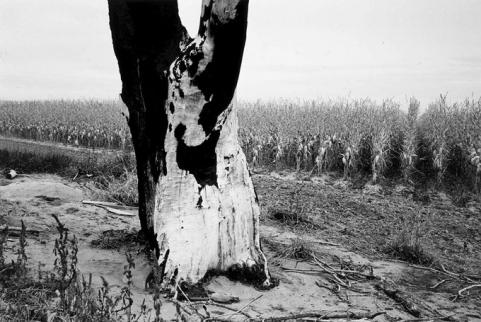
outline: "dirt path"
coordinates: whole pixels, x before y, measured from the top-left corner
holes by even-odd
[[[479,294],[451,302],[452,293],[445,289],[431,290],[427,288],[444,277],[432,272],[411,267],[405,263],[383,260],[373,252],[367,251],[362,255],[351,245],[359,242],[359,246],[367,245],[366,240],[354,235],[343,237],[341,231],[347,226],[339,217],[338,209],[332,210],[330,205],[320,209],[331,215],[323,218],[325,229],[307,227],[290,227],[269,217],[266,210],[281,207],[279,191],[293,194],[291,185],[296,185],[296,181],[291,178],[277,178],[270,176],[254,176],[264,210],[262,232],[266,252],[271,264],[272,274],[281,280],[279,286],[269,291],[259,291],[249,286],[220,277],[212,279],[207,286],[210,291],[239,297],[240,301],[225,308],[212,305],[205,305],[211,316],[218,316],[228,320],[243,320],[247,318],[267,318],[324,312],[329,321],[343,321],[347,318],[332,318],[340,314],[346,316],[346,312],[350,312],[359,318],[371,316],[373,321],[393,321],[415,319],[414,315],[380,289],[380,285],[395,285],[401,295],[407,294],[411,302],[416,303],[421,317],[450,316],[453,321],[481,321]],[[133,275],[135,303],[137,309],[145,297],[147,305],[151,306],[153,296],[145,288],[145,280],[151,269],[151,264],[142,250],[142,246],[136,243],[135,233],[139,227],[137,218],[117,216],[97,207],[80,203],[89,196],[79,185],[51,175],[34,175],[21,177],[12,181],[0,179],[0,225],[19,226],[22,219],[28,228],[39,231],[39,234],[28,234],[27,253],[30,265],[35,269],[41,262],[44,270],[52,266],[54,255],[52,251],[56,233],[55,223],[51,215],[56,214],[64,225],[79,239],[78,268],[82,274],[93,274],[94,285],[100,285],[100,276],[106,278],[111,285],[121,287],[125,285],[123,278],[123,267],[126,263],[125,252],[134,253],[136,265]],[[348,289],[342,286],[338,288],[333,276],[312,262],[300,261],[281,254],[300,238],[304,239],[301,245],[306,245],[325,263],[335,269],[341,268],[339,260],[350,268],[369,275],[372,266],[372,278],[350,276]],[[166,300],[161,310],[165,319],[175,319],[175,306]],[[325,198],[335,198],[331,195],[340,188],[331,187],[320,192]],[[6,246],[10,255],[14,252],[17,240],[13,237]],[[308,191],[303,194],[309,200],[320,197]],[[337,194],[337,201],[348,200],[347,195]],[[340,245],[327,245],[321,241],[327,241]],[[121,238],[123,245],[116,243],[116,238]],[[377,202],[382,202],[382,198],[372,197]],[[202,305],[198,305],[199,311],[203,312]],[[473,256],[479,265],[479,257]],[[351,243],[344,243],[350,237]],[[322,183],[309,183],[315,186]],[[478,250],[476,243],[474,250]]]
[[[42,150],[48,153],[76,156],[80,154],[87,155],[121,155],[126,152],[117,149],[99,148],[88,148],[81,146],[77,146],[47,141],[41,141],[31,140],[13,137],[9,137],[0,135],[0,149],[10,151],[20,151],[33,153],[37,153]]]

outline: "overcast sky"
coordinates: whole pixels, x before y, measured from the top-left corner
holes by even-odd
[[[446,91],[451,100],[481,95],[481,1],[476,0],[250,0],[248,35],[242,71],[238,87],[238,96],[243,99],[302,98],[370,97],[375,99],[392,98],[404,104],[411,95],[417,96],[425,105]],[[106,0],[0,0],[0,99],[87,98],[116,98],[120,90],[120,80],[110,38]],[[180,0],[181,16],[191,33],[197,30],[201,0]]]

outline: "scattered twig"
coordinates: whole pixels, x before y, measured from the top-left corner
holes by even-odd
[[[22,227],[12,226],[5,225],[1,225],[0,228],[0,230],[4,230],[7,228],[8,228],[9,236],[16,237],[17,235],[18,237],[22,230]],[[39,230],[31,229],[27,228],[25,232],[37,235],[41,232]]]
[[[448,279],[444,279],[434,285],[428,288],[432,289],[435,289],[444,283],[448,281]]]
[[[339,286],[340,285],[336,285],[338,286],[338,290],[335,290],[331,288],[326,285],[321,284],[319,281],[315,281],[316,285],[322,288],[324,288],[328,290],[333,293],[336,297],[343,302],[348,302],[348,299],[345,299],[341,297],[339,291],[340,291]]]
[[[110,202],[105,202],[95,201],[85,200],[81,202],[84,204],[91,205],[102,208],[103,209],[111,213],[121,216],[137,216],[136,211],[137,213],[137,208],[135,207],[123,206],[116,203]]]
[[[314,253],[311,253],[311,255],[316,262],[321,264],[326,267],[330,269],[331,271],[335,269],[328,264],[322,261],[318,258],[316,257]]]
[[[85,204],[89,205],[104,206],[118,206],[120,205],[114,202],[97,201],[91,200],[82,200],[82,203]]]
[[[427,270],[433,272],[449,276],[449,277],[461,280],[472,282],[476,282],[476,280],[481,279],[481,276],[477,276],[473,275],[465,274],[464,275],[451,272],[445,269],[443,265],[441,265],[442,269],[443,270],[436,269],[431,267],[427,267],[408,263],[403,261],[398,261],[406,264],[410,267],[423,270]]]
[[[341,246],[340,244],[332,243],[333,242],[321,241],[316,241],[314,242],[322,245],[333,246]]]
[[[442,271],[451,276],[455,277],[459,277],[462,275],[455,273],[451,272],[446,269],[442,263],[441,265]]]
[[[215,303],[224,304],[228,304],[237,303],[239,302],[239,298],[237,297],[231,297],[227,298],[227,296],[225,299],[209,297],[191,297],[190,300],[192,302]]]
[[[356,275],[363,277],[367,279],[380,279],[380,277],[375,275],[367,274],[359,271],[353,270],[336,269],[332,269],[329,273],[335,273],[342,274],[343,277],[345,277],[345,274],[349,274]],[[325,272],[327,271],[323,268],[322,270],[316,269],[305,269],[291,268],[283,266],[280,268],[286,271],[298,272],[313,273]]]
[[[425,318],[420,318],[404,320],[402,321],[406,322],[413,322],[432,321],[450,321],[455,314],[450,314],[452,315],[442,316],[443,315],[433,317]]]
[[[218,303],[224,304],[228,304],[237,303],[240,301],[238,297],[225,294],[218,293],[214,293],[209,296],[211,301]]]
[[[320,312],[313,312],[297,314],[294,314],[286,316],[268,318],[258,319],[252,321],[266,321],[264,320],[273,321],[288,321],[302,319],[310,318],[323,319],[325,320],[330,319],[372,319],[380,315],[385,314],[385,312],[377,312],[373,313],[369,312],[335,312],[337,311],[331,312],[322,311]]]
[[[470,285],[458,291],[458,296],[460,297],[464,296],[463,293],[468,290],[475,288],[481,288],[481,284],[472,284],[474,285]]]
[[[236,312],[239,314],[243,315],[248,318],[251,319],[253,318],[248,314],[244,312],[238,312],[238,310],[234,308],[229,307],[225,305],[210,301],[206,301],[204,302],[198,302],[195,304],[201,304],[210,306],[214,306],[218,307],[235,312]]]
[[[230,314],[225,317],[226,320],[230,320],[228,319],[233,316],[238,314],[242,314],[242,311],[263,296],[263,294],[260,295],[252,300],[247,304],[240,309],[236,311],[235,312]],[[218,318],[222,318],[220,319],[224,318],[222,316]],[[212,319],[217,320],[217,318],[214,318]]]
[[[187,301],[192,310],[199,316],[203,319],[206,317],[200,313],[190,300],[189,298],[182,289],[182,287],[178,284],[176,284],[177,289],[179,290]],[[180,304],[179,305],[182,307]],[[177,299],[176,300],[177,302]]]
[[[305,269],[291,268],[283,266],[280,267],[280,268],[286,271],[296,272],[309,273],[315,273],[324,272],[324,270],[314,269]]]
[[[328,273],[335,279],[336,283],[337,283],[344,287],[349,288],[349,285],[338,277],[336,273],[332,270],[335,270],[329,265],[320,261],[312,252],[311,254],[312,258],[313,258],[315,263],[322,269],[326,272]]]

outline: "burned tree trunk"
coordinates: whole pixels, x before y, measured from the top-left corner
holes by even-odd
[[[236,110],[232,103],[240,70],[246,36],[248,0],[203,0],[199,33],[193,40],[187,34],[179,19],[176,0],[109,0],[111,32],[123,84],[121,97],[129,109],[129,124],[136,153],[139,182],[139,215],[142,228],[157,249],[158,258],[167,280],[197,282],[209,272],[231,272],[238,276],[263,282],[266,287],[270,283],[266,260],[260,248],[259,235],[259,207],[244,155],[238,142]]]
[[[174,60],[180,53],[179,43],[187,37],[185,30],[182,26],[177,13],[177,1],[147,1],[109,0],[109,13],[114,49],[118,62],[122,83],[121,97],[128,108],[129,112],[127,119],[130,129],[137,162],[138,185],[139,195],[139,215],[142,231],[150,240],[154,240],[153,218],[156,186],[162,171],[165,171],[163,139],[167,128],[167,118],[164,108],[167,97],[168,82],[166,72]]]

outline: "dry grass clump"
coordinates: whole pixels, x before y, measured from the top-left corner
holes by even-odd
[[[120,176],[102,176],[96,177],[94,181],[86,183],[91,192],[92,198],[99,200],[114,202],[135,207],[138,203],[138,181],[136,173],[125,168],[125,172]]]
[[[421,215],[418,214],[405,219],[401,218],[401,226],[398,233],[389,241],[384,251],[388,254],[396,258],[415,264],[427,265],[427,266],[431,265],[435,262],[435,258],[427,251],[423,239],[424,235],[428,234],[428,225]]]
[[[262,244],[267,246],[270,250],[274,252],[276,258],[281,259],[285,259],[287,258],[297,260],[311,260],[313,251],[312,248],[312,244],[300,238],[291,239],[288,244],[277,242],[271,240],[266,238],[262,238]]]
[[[321,227],[318,224],[314,223],[312,219],[304,212],[294,212],[290,210],[276,209],[269,209],[268,214],[269,218],[279,222],[292,228],[308,229],[317,229]]]
[[[144,242],[139,235],[139,231],[130,231],[123,229],[119,230],[109,230],[102,232],[100,237],[91,241],[91,245],[98,248],[103,249],[119,249],[124,246],[129,245],[136,243],[140,243]]]

